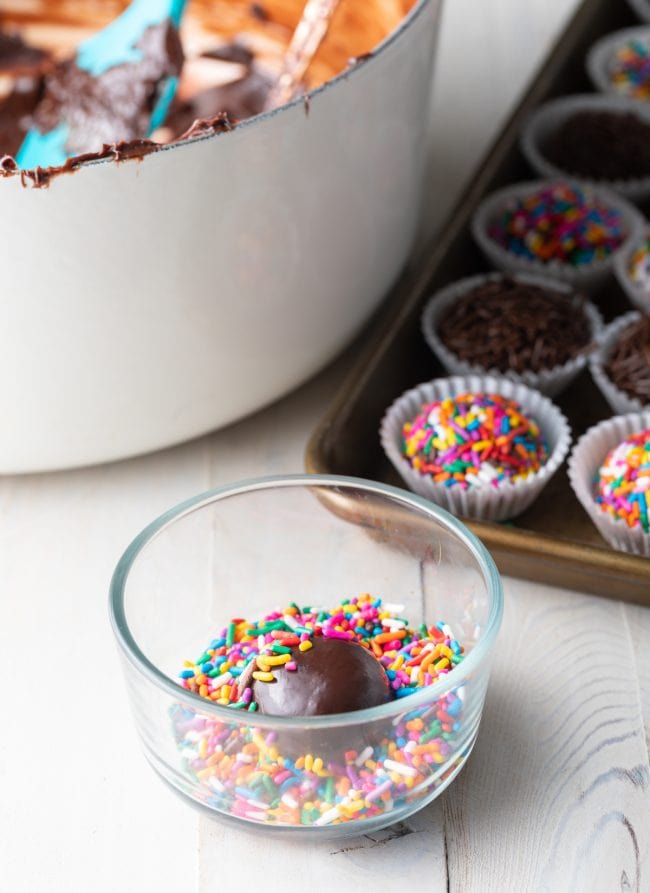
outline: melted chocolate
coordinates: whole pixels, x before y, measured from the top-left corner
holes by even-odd
[[[246,46],[236,41],[229,43],[204,52],[200,57],[242,65],[249,69],[252,68],[254,61],[254,55]]]
[[[0,153],[11,156],[17,153],[28,130],[34,125],[45,134],[64,118],[71,129],[67,148],[72,157],[62,166],[21,173],[22,181],[36,187],[46,187],[55,176],[76,170],[85,162],[107,158],[116,160],[139,159],[156,150],[159,144],[144,138],[162,79],[180,73],[183,61],[183,52],[177,32],[169,23],[147,29],[139,45],[144,57],[141,62],[114,67],[96,79],[70,61],[51,66],[45,76],[18,79],[14,90],[0,105]],[[233,82],[200,91],[190,101],[174,101],[165,125],[172,142],[232,130],[236,122],[254,116],[263,110],[271,84],[270,79],[256,69],[253,53],[240,43],[234,41],[204,53],[205,57],[247,66],[245,75]],[[6,164],[0,170],[0,177],[17,173],[16,165]],[[22,46],[28,54],[33,50],[18,40],[15,47]],[[14,43],[7,35],[0,35],[9,41],[8,46],[14,47]]]
[[[206,119],[201,118],[194,121],[190,127],[178,137],[178,142],[200,136],[204,136],[227,132],[234,129],[234,125],[230,120],[226,113],[220,113],[212,118]]]
[[[72,157],[62,166],[25,172],[3,158],[0,168],[0,176],[20,175],[23,184],[46,187],[55,176],[77,170],[84,162],[107,158],[118,160],[143,158],[158,146],[145,138],[163,78],[180,73],[184,56],[178,35],[170,22],[148,29],[140,43],[144,58],[138,63],[116,66],[95,79],[70,60],[56,62],[48,51],[27,44],[14,29],[39,25],[97,30],[107,25],[106,12],[98,7],[79,10],[75,4],[42,0],[26,8],[14,8],[6,16],[0,14],[0,41],[0,70],[14,77],[14,91],[0,103],[0,157],[17,153],[28,130],[34,127],[46,134],[63,119],[69,124],[70,133],[66,149]],[[222,26],[216,16],[213,0],[194,0],[193,11],[198,13],[200,21],[232,41],[202,53],[202,57],[243,66],[245,75],[232,82],[204,88],[189,99],[181,84],[182,100],[176,99],[162,128],[153,135],[158,144],[168,144],[193,137],[231,130],[238,122],[264,112],[272,85],[271,77],[256,62],[254,54],[238,36],[248,31],[264,33],[264,24],[272,20],[264,4],[255,2],[233,10],[234,18]],[[290,31],[291,23],[274,17],[273,29]],[[305,114],[309,112],[309,95],[305,95]]]
[[[296,671],[288,671],[283,668],[274,672],[275,682],[253,682],[253,696],[261,713],[280,716],[309,716],[342,713],[364,709],[385,703],[391,699],[390,683],[382,665],[367,649],[357,643],[335,638],[318,637],[313,640],[313,647],[304,653],[295,648],[291,656],[297,665]]]
[[[105,144],[100,151],[81,154],[70,158],[61,166],[44,168],[38,167],[32,170],[19,170],[14,159],[10,156],[4,156],[0,161],[0,176],[6,176],[19,173],[23,185],[29,184],[35,188],[44,188],[48,187],[52,179],[60,175],[73,172],[87,162],[110,159],[116,162],[121,162],[129,160],[139,160],[159,149],[160,145],[150,140],[142,139],[137,139],[130,141],[120,141],[110,144]]]
[[[17,76],[27,75],[32,76],[42,71],[51,58],[48,53],[39,48],[31,46],[24,42],[19,35],[0,32],[0,71]]]
[[[184,133],[196,119],[213,119],[223,114],[233,123],[249,118],[260,113],[263,109],[270,87],[270,81],[257,72],[253,71],[241,79],[230,83],[209,88],[198,93],[187,102],[174,102],[164,126],[176,133]]]
[[[264,109],[273,82],[255,66],[254,55],[240,43],[235,42],[215,48],[203,54],[203,57],[242,65],[247,68],[244,76],[234,81],[202,90],[186,101],[177,100],[173,103],[164,126],[173,132],[176,139],[187,138],[187,131],[199,119],[214,121],[225,116],[232,126],[236,123],[261,113]]]
[[[374,52],[372,51],[356,56],[350,58],[348,62],[348,67],[352,68],[363,64],[368,61],[374,56]]]
[[[183,52],[176,28],[169,21],[147,29],[138,45],[144,56],[140,61],[112,67],[96,78],[71,61],[57,65],[45,77],[44,94],[33,115],[33,123],[41,133],[48,133],[62,120],[68,124],[70,134],[66,148],[71,155],[97,152],[104,145],[141,139],[147,134],[151,114],[159,96],[161,86],[169,76],[179,76],[183,60]]]
[[[262,4],[254,2],[250,4],[249,10],[252,17],[262,22],[266,22],[270,20],[269,14]]]
[[[0,103],[0,152],[10,155],[15,155],[19,149],[29,128],[31,116],[42,95],[42,78],[20,78],[10,96]]]

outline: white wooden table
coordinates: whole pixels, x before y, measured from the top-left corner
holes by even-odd
[[[164,788],[146,765],[134,733],[107,617],[107,587],[114,563],[134,534],[162,510],[190,495],[228,481],[268,473],[301,471],[305,440],[345,372],[340,363],[281,403],[225,431],[153,456],[89,470],[0,480],[0,664],[3,696],[0,725],[0,891],[121,891],[189,891],[314,889],[391,891],[405,889],[475,891],[650,890],[650,611],[516,580],[506,580],[506,610],[478,744],[465,770],[445,794],[402,827],[347,843],[307,847],[242,833],[200,818]],[[437,224],[576,0],[448,0],[435,93],[436,124],[427,228]]]

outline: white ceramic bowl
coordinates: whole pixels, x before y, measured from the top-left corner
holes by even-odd
[[[416,231],[431,69],[441,0],[418,0],[400,25],[367,60],[333,79],[312,95],[308,113],[302,100],[246,122],[230,133],[205,137],[164,149],[139,161],[90,163],[73,174],[55,178],[47,189],[24,188],[17,176],[1,180],[0,263],[0,402],[4,427],[0,445],[0,473],[51,470],[121,458],[181,442],[228,423],[279,397],[325,365],[352,338],[382,299],[404,265]]]

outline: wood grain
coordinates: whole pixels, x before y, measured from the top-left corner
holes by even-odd
[[[287,890],[284,870],[293,884],[348,893],[395,890],[396,876],[404,886],[437,892],[650,890],[650,821],[648,751],[650,720],[650,611],[508,580],[506,613],[477,747],[461,775],[439,800],[398,828],[343,844],[307,846],[231,831],[197,816],[162,786],[140,755],[107,617],[106,594],[114,562],[136,532],[163,509],[210,486],[263,473],[301,472],[305,440],[345,370],[339,366],[256,417],[189,445],[130,462],[62,474],[0,479],[0,669],[3,682],[3,733],[0,737],[0,891],[98,892],[226,890],[226,880],[246,876],[250,889]],[[446,8],[434,101],[433,179],[427,192],[428,227],[438,222],[575,0],[489,0],[450,0]]]
[[[431,893],[440,893],[447,890],[447,875],[441,809],[426,809],[390,829],[346,841],[303,843],[291,840],[284,841],[223,828],[209,821],[202,823],[200,841],[200,867],[198,893],[210,893],[214,888],[214,878],[219,877],[225,885],[241,878],[242,866],[245,866],[247,884],[251,890],[259,888],[272,893],[284,893],[288,885],[309,888],[316,893],[327,890],[348,891],[372,890],[378,893],[394,893],[397,883],[405,889],[422,887]]]
[[[650,839],[650,772],[637,683],[637,666],[622,605],[579,595],[569,598],[523,581],[507,581],[506,611],[478,743],[464,773],[444,797],[445,828],[448,840],[450,890],[464,891],[505,890],[648,890]],[[480,851],[485,858],[469,858]]]
[[[3,698],[0,743],[0,826],[0,889],[9,892],[149,889],[152,876],[165,879],[169,889],[185,889],[196,873],[195,846],[197,819],[165,790],[141,757],[106,612],[108,585],[115,561],[135,533],[152,517],[190,492],[206,487],[205,442],[140,461],[64,474],[0,479],[3,520],[0,532],[0,672]]]
[[[645,730],[646,749],[650,754],[650,615],[650,611],[631,605],[625,605],[624,610],[624,616],[628,629],[628,633],[636,664],[636,671],[638,686],[638,697]]]

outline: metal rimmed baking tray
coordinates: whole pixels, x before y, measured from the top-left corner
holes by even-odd
[[[418,325],[423,305],[432,292],[451,281],[489,269],[470,236],[469,220],[483,196],[502,185],[531,177],[517,146],[524,121],[541,102],[558,95],[590,91],[583,63],[588,47],[603,34],[633,23],[627,6],[607,0],[584,0],[521,102],[422,261],[408,271],[388,298],[383,312],[356,348],[360,357],[314,432],[306,450],[306,466],[309,472],[354,475],[404,486],[382,452],[377,431],[384,411],[400,393],[420,382],[445,374],[425,344]],[[503,573],[604,596],[650,605],[650,560],[614,551],[604,542],[571,491],[564,467],[525,514],[507,524],[470,521],[469,525],[491,551]],[[557,401],[570,420],[574,437],[611,413],[586,370]],[[606,319],[630,309],[624,295],[614,284],[597,298]]]

